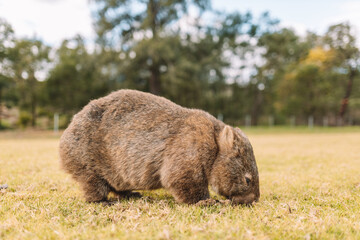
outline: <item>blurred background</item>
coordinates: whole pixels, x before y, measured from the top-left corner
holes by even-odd
[[[123,88],[136,89],[163,96],[183,106],[202,109],[229,124],[251,126],[272,126],[276,125],[299,126],[331,126],[360,125],[360,35],[360,2],[327,0],[312,1],[258,0],[249,1],[233,0],[28,0],[0,0],[0,129],[32,128],[49,129],[55,125],[65,128],[73,115],[91,100]]]

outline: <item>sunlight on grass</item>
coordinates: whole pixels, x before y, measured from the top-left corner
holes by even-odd
[[[137,200],[124,200],[110,207],[84,202],[79,186],[66,174],[59,169],[58,152],[58,138],[49,133],[42,135],[28,135],[24,138],[17,134],[0,133],[0,184],[8,184],[10,188],[0,190],[0,239],[184,239],[242,239],[360,239],[360,153],[359,149],[360,135],[359,131],[309,133],[308,131],[300,132],[286,132],[282,130],[280,135],[275,132],[263,134],[258,131],[247,131],[254,147],[260,173],[261,195],[260,202],[251,207],[218,205],[209,207],[199,207],[175,203],[171,195],[164,190],[143,192],[144,198]]]

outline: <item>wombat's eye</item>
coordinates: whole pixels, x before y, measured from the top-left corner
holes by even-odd
[[[249,187],[251,180],[251,179],[247,177],[245,177],[246,182]]]

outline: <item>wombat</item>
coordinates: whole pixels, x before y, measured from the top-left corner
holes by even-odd
[[[134,90],[119,90],[105,97],[92,101],[73,117],[72,121],[61,137],[60,144],[60,155],[62,166],[76,180],[81,184],[84,191],[86,200],[90,202],[99,202],[106,201],[110,191],[121,197],[132,196],[134,190],[146,190],[164,188],[170,192],[177,202],[193,204],[209,198],[208,184],[217,193],[229,199],[234,203],[249,204],[258,200],[260,196],[258,171],[251,144],[243,132],[238,128],[230,127],[202,110],[184,108],[162,97]]]

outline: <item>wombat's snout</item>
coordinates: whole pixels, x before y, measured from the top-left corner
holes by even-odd
[[[243,204],[250,205],[254,202],[257,202],[259,198],[259,197],[254,194],[255,193],[250,193],[250,194],[243,196],[233,196],[231,199],[233,204]]]

